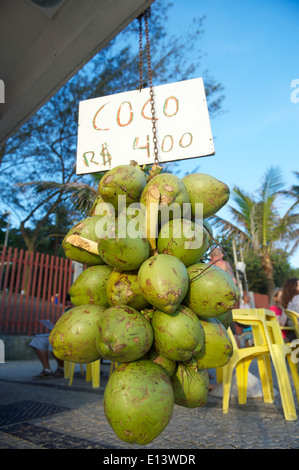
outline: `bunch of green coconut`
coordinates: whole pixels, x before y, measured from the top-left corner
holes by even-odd
[[[154,166],[148,177],[135,162],[110,169],[100,181],[99,194],[88,217],[75,225],[64,238],[63,247],[67,257],[86,266],[71,286],[69,293],[74,306],[60,317],[50,335],[50,340],[57,358],[78,363],[89,363],[103,358],[117,366],[110,376],[104,392],[104,410],[107,421],[120,439],[128,443],[146,444],[154,440],[168,425],[176,405],[191,408],[206,406],[209,387],[209,369],[227,364],[234,350],[226,330],[231,321],[231,310],[239,297],[239,292],[231,277],[223,270],[204,261],[213,241],[212,230],[206,219],[226,204],[229,198],[229,189],[226,184],[207,174],[193,173],[181,179],[173,174],[160,172],[160,167]]]

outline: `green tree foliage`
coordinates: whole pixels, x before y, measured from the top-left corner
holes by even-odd
[[[244,261],[246,265],[246,274],[249,290],[261,294],[267,294],[267,285],[262,263],[262,259],[260,255],[253,250],[249,244],[244,244],[242,250]],[[291,267],[289,260],[290,255],[287,251],[280,249],[275,249],[271,254],[271,259],[273,266],[273,278],[275,287],[281,287],[285,280],[292,277],[299,277],[299,269],[295,269]],[[224,259],[230,262],[235,272],[236,272],[234,261],[232,244],[233,236],[227,236],[221,235],[216,238],[224,253]],[[238,250],[238,261],[240,261],[240,250]]]
[[[252,251],[259,259],[259,261],[255,260],[255,270],[261,264],[266,286],[266,291],[270,299],[272,299],[274,289],[277,281],[274,268],[275,262],[273,256],[277,255],[279,249],[285,246],[285,251],[292,253],[298,242],[298,237],[299,215],[297,211],[297,202],[291,204],[287,210],[281,215],[278,209],[281,198],[286,196],[280,170],[279,168],[269,168],[263,176],[261,186],[253,195],[246,192],[238,187],[234,187],[231,196],[234,206],[228,206],[235,224],[221,218],[216,215],[212,218],[217,227],[221,227],[225,235],[234,236],[238,243],[244,247],[244,251],[248,254]],[[282,260],[280,257],[280,262],[276,261],[277,270],[276,275],[278,275],[278,268]]]
[[[248,282],[249,290],[262,294],[268,294],[266,278],[265,277],[261,257],[259,256],[253,251],[247,250],[244,255],[244,260],[246,264],[246,271]],[[296,275],[296,271],[291,267],[288,259],[290,254],[282,250],[276,250],[271,255],[271,259],[273,267],[273,278],[275,287],[281,287],[285,280]]]
[[[13,222],[18,228],[29,250],[35,250],[41,238],[45,236],[44,229],[52,215],[63,205],[68,211],[70,220],[87,213],[96,195],[97,185],[95,178],[91,175],[77,176],[75,171],[77,134],[78,106],[81,100],[137,89],[139,85],[139,23],[135,19],[126,29],[115,38],[81,70],[11,138],[0,147],[1,183],[1,204],[5,211],[10,210],[13,215]],[[197,77],[199,73],[203,76],[206,88],[207,99],[211,115],[216,115],[221,108],[223,97],[221,84],[215,81],[206,70],[200,73],[202,54],[200,50],[200,40],[203,33],[204,18],[194,19],[187,32],[182,36],[167,31],[167,13],[171,5],[160,0],[156,0],[152,7],[152,12],[149,23],[153,78],[154,85]],[[146,46],[144,40],[143,49],[143,76],[146,80]]]

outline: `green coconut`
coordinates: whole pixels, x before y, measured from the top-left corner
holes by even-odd
[[[90,304],[99,305],[109,308],[109,303],[107,297],[107,281],[113,269],[112,267],[105,265],[90,266],[80,274],[69,289],[69,294],[72,302],[74,306]]]
[[[176,257],[182,261],[187,266],[191,265],[201,260],[208,247],[208,237],[206,231],[203,230],[203,226],[198,223],[193,222],[187,219],[173,219],[163,225],[159,234],[157,244],[158,252],[171,255]]]
[[[107,298],[110,306],[117,305],[128,305],[138,310],[141,310],[145,308],[149,305],[148,301],[145,299],[141,292],[138,281],[138,270],[130,271],[122,271],[118,269],[114,269],[110,274],[107,283]]]
[[[145,187],[140,198],[140,203],[146,206],[147,202],[148,193],[154,192],[159,195],[160,209],[160,213],[162,224],[173,218],[173,214],[172,210],[169,210],[171,205],[175,203],[177,205],[174,206],[176,217],[183,217],[184,213],[184,204],[189,204],[190,200],[188,192],[184,184],[180,178],[170,173],[160,173],[150,180]]]
[[[193,365],[191,364],[181,363],[177,364],[175,371],[171,377],[171,381],[174,393],[174,400],[175,404],[185,407],[190,408],[202,407],[206,405],[208,396],[209,384],[209,376],[207,370],[198,370],[193,361]]]
[[[226,184],[207,174],[201,173],[193,173],[185,176],[182,180],[188,192],[190,199],[192,210],[192,215],[196,217],[196,208],[195,204],[199,203],[203,204],[203,217],[205,218],[209,217],[217,212],[229,201],[230,191]]]
[[[231,310],[239,299],[240,294],[238,289],[230,275],[218,267],[202,263],[197,263],[187,268],[189,279],[189,286],[188,291],[183,303],[193,310],[199,317],[207,318],[216,317]]]
[[[137,360],[146,354],[152,346],[153,338],[153,331],[150,322],[138,311],[132,307],[118,305],[106,309],[99,324],[99,331],[96,342],[97,349],[101,357],[114,362],[129,362]]]
[[[89,216],[100,216],[111,217],[111,218],[115,217],[115,210],[112,204],[105,202],[101,195],[98,195],[95,200],[89,213]]]
[[[107,420],[117,436],[126,443],[144,445],[148,444],[154,440],[167,426],[171,418],[174,407],[174,399],[173,390],[170,381],[161,366],[149,360],[141,360],[129,363],[122,364],[114,371],[109,380],[105,389],[103,402],[104,406],[104,412]]]
[[[96,305],[82,305],[76,306],[68,310],[59,318],[50,334],[49,339],[50,343],[53,347],[53,354],[59,359],[79,363],[88,363],[96,361],[101,358],[96,346],[96,340],[98,333],[100,320],[106,308]]]
[[[101,180],[98,187],[99,193],[105,202],[112,204],[117,214],[118,213],[119,207],[119,196],[125,196],[125,205],[128,206],[133,203],[139,201],[142,192],[146,185],[146,178],[145,174],[138,166],[128,165],[119,165],[108,171]]]
[[[210,369],[224,366],[228,363],[233,353],[233,346],[225,328],[219,320],[215,318],[208,319],[203,319],[202,323],[204,330],[204,341],[203,346],[200,352],[194,354],[194,358],[199,369]]]
[[[151,323],[154,333],[154,341],[153,346],[158,353],[169,359],[176,361],[188,361],[196,352],[200,351],[203,345],[204,337],[204,332],[201,322],[195,313],[190,309],[180,304],[174,312],[167,313],[157,310],[152,319]]]
[[[74,261],[84,264],[93,266],[94,265],[101,265],[105,263],[99,253],[88,252],[89,248],[88,240],[97,243],[98,239],[95,232],[97,222],[103,217],[99,216],[92,216],[94,217],[89,217],[77,223],[69,230],[62,243],[62,247],[66,257]],[[84,238],[77,243],[77,242],[78,237]]]
[[[165,254],[158,254],[149,258],[140,266],[138,274],[138,280],[141,291],[150,304],[158,309],[168,313],[174,312],[185,296],[187,292],[189,279],[187,269],[183,262],[171,255]]]
[[[148,241],[143,232],[142,228],[136,232],[129,230],[129,224],[133,221],[130,219],[125,217],[125,218],[116,222],[115,226],[111,226],[101,238],[99,245],[99,251],[100,255],[106,264],[115,268],[128,271],[138,269],[141,265],[150,255],[150,246]]]
[[[152,360],[154,362],[160,365],[163,369],[165,373],[168,377],[171,377],[176,367],[176,361],[170,359],[160,354],[152,347],[149,351],[144,357],[146,359]]]
[[[101,196],[99,194],[94,201],[94,202],[89,212],[89,216],[101,215],[102,214],[97,214],[97,208],[101,208],[101,204],[103,204],[105,202]]]

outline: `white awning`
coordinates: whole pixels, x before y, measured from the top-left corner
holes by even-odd
[[[145,10],[155,0],[12,0],[0,0],[0,97],[5,98],[0,100],[0,144],[10,136],[60,89],[70,78],[114,37]]]

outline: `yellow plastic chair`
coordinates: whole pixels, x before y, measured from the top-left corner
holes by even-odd
[[[299,314],[295,312],[287,310],[286,313],[291,318],[293,322],[293,326],[287,327],[279,325],[278,319],[274,312],[270,310],[266,309],[252,309],[252,313],[259,316],[267,321],[267,325],[270,333],[273,344],[280,345],[285,345],[281,330],[287,328],[287,329],[295,331],[296,336],[299,338],[299,323],[298,325]],[[291,355],[292,351],[291,344],[287,343],[287,348],[282,347],[281,349],[283,349],[291,371],[294,383],[298,384],[297,383],[298,375],[298,370],[292,361]],[[299,391],[296,385],[295,389],[297,397],[299,403]],[[274,322],[269,324],[269,321]]]
[[[71,363],[67,361],[64,361],[64,378],[67,379],[70,377],[70,367]]]
[[[297,416],[286,361],[288,362],[294,383],[297,398],[299,402],[299,379],[298,375],[297,364],[293,363],[291,359],[292,350],[290,345],[284,343],[280,327],[274,312],[266,309],[247,309],[245,310],[237,309],[232,311],[234,320],[252,327],[254,342],[255,346],[268,346],[269,355],[275,370],[282,402],[285,418],[286,420],[291,421],[296,420]]]
[[[91,363],[86,364],[86,382],[91,381],[92,383],[92,388],[100,388],[100,360],[98,360]]]
[[[114,370],[117,368],[118,364],[117,362],[111,362],[109,376],[110,377]]]
[[[92,382],[92,388],[100,388],[100,359],[91,363],[86,363],[86,382]],[[69,386],[71,386],[73,382],[74,372],[75,367],[76,363],[65,361],[64,364],[64,377],[69,380]],[[111,362],[109,376],[109,378],[113,371],[119,365],[115,362]],[[82,364],[80,364],[81,374],[84,375],[84,370]]]
[[[86,381],[92,381],[92,387],[95,388],[100,388],[100,360],[93,362],[86,365]],[[109,375],[109,378],[113,371],[117,367],[118,363],[112,362],[111,363]]]
[[[245,349],[243,353],[236,353],[236,359],[248,356],[251,357],[255,351],[253,348],[258,346],[267,347],[262,355],[260,350],[256,350],[257,353],[253,355],[256,357],[262,388],[264,403],[274,403],[274,393],[272,377],[271,364],[269,349],[265,341],[260,341],[259,324],[253,325],[253,329],[250,333],[253,339],[255,335],[255,341],[253,341],[253,346],[238,348],[238,347],[234,338],[233,344],[235,345],[235,350]],[[246,394],[247,390],[247,372],[242,379],[240,375],[239,376],[238,396],[240,404],[245,404],[247,398]],[[223,368],[216,369],[216,374],[217,382],[221,383],[223,379]],[[250,309],[236,309],[232,312],[243,314],[249,315]],[[247,366],[247,371],[254,357],[249,360],[246,360]],[[246,327],[248,324],[247,320]],[[230,332],[232,334],[231,329]]]
[[[296,380],[298,376],[297,368],[291,360],[291,356],[292,352],[290,345],[285,343],[281,332],[281,328],[278,321],[277,322],[277,317],[273,311],[266,309],[251,309],[245,311],[248,312],[252,315],[254,315],[266,321],[267,328],[270,335],[270,339],[272,344],[276,345],[276,349],[280,349],[284,354],[285,358],[288,362],[292,371],[296,371],[295,375],[292,372],[293,379]],[[244,310],[234,310],[238,313],[240,312],[244,313]],[[255,343],[259,340],[258,336],[255,337]],[[297,394],[297,387],[296,392]]]
[[[75,363],[68,361],[64,361],[64,377],[65,379],[69,379],[70,383],[68,384],[71,385],[73,380],[75,365]],[[83,366],[84,365],[80,364],[81,374],[84,375],[84,371]]]
[[[288,363],[291,373],[294,384],[296,396],[299,404],[299,380],[298,367],[296,363],[292,359],[292,348],[290,343],[285,344],[281,331],[281,327],[277,321],[277,317],[273,312],[269,310],[265,310],[266,322],[271,335],[271,338],[273,342],[272,346],[275,350],[280,348],[282,351]],[[257,314],[263,315],[262,310]]]
[[[296,312],[291,310],[286,309],[284,310],[289,320],[291,321],[292,325],[293,326],[283,326],[282,329],[293,330],[295,333],[297,339],[299,339],[299,313]]]
[[[222,368],[223,388],[223,413],[228,413],[231,386],[232,378],[234,370],[236,370],[236,378],[238,394],[238,400],[239,404],[245,404],[247,400],[247,387],[248,369],[253,359],[262,357],[269,352],[268,345],[253,346],[244,348],[238,348],[238,347],[233,334],[229,327],[227,331],[233,345],[233,354],[229,362]],[[268,368],[266,363],[263,368],[260,364],[261,379],[264,401],[273,403],[273,388],[271,371]]]
[[[90,363],[86,364],[86,381],[92,381],[92,387],[95,388],[99,388],[100,386],[100,360]],[[69,380],[69,386],[71,386],[73,382],[74,372],[76,363],[67,361],[65,361],[64,364],[64,377]],[[80,364],[80,366],[81,374],[84,375],[84,369],[82,364]]]
[[[218,384],[222,383],[223,381],[223,365],[222,367],[218,367],[215,369],[216,375],[216,380]]]

